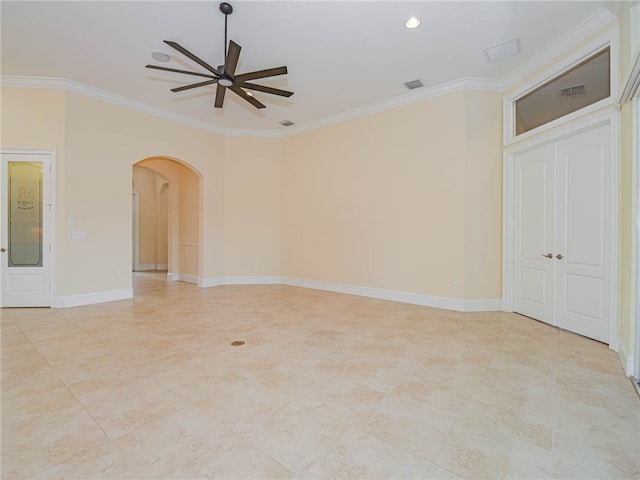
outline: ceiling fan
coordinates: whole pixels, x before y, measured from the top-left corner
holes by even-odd
[[[240,45],[231,40],[227,51],[227,18],[233,11],[233,7],[228,3],[224,2],[219,5],[220,10],[225,16],[225,63],[215,68],[210,65],[177,43],[172,41],[164,40],[165,43],[206,69],[210,73],[201,73],[146,64],[146,68],[167,71],[208,78],[208,80],[171,89],[172,93],[210,85],[217,84],[216,94],[214,106],[222,109],[226,90],[229,89],[240,97],[259,109],[265,108],[264,104],[257,100],[247,89],[285,97],[291,96],[293,92],[253,83],[248,81],[287,74],[287,67],[283,66],[236,75],[236,69],[241,49]]]

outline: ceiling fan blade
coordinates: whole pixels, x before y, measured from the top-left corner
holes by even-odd
[[[164,40],[164,44],[165,43],[181,53],[195,62],[202,66],[206,69],[218,76],[222,76],[222,72],[220,72],[216,69],[192,53],[177,43],[176,42]]]
[[[254,106],[259,109],[265,108],[265,105],[260,102],[252,96],[243,91],[242,89],[237,86],[233,86],[229,87],[232,91],[248,102],[252,104]]]
[[[232,40],[230,40],[229,47],[224,67],[224,74],[228,76],[233,78],[235,73],[241,49],[239,45]]]
[[[236,83],[236,86],[243,88],[262,92],[286,97],[290,97],[294,92],[279,89],[252,83],[244,82]]]
[[[287,67],[285,66],[251,72],[243,74],[237,75],[234,78],[236,82],[243,82],[249,80],[257,79],[287,74]]]
[[[214,79],[217,79],[217,77],[213,75],[195,72],[164,67],[157,66],[153,65],[146,65],[145,67],[147,68],[159,70],[185,74],[197,76]]]
[[[171,89],[172,92],[178,92],[186,90],[203,86],[205,86],[217,83],[218,79],[212,79],[214,80],[210,80],[198,83],[188,85]]]
[[[224,100],[226,89],[227,87],[221,86],[223,85],[218,84],[216,94],[214,106],[217,108],[222,108]]]

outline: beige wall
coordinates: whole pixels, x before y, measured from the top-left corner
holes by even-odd
[[[184,274],[193,275],[200,278],[205,277],[199,269],[200,265],[199,259],[200,253],[204,250],[200,248],[201,242],[199,223],[200,217],[200,178],[192,171],[182,167],[179,171],[179,184],[180,186],[178,194],[179,211],[178,228],[179,244],[179,256],[178,267],[180,274]]]
[[[67,225],[66,221],[65,188],[66,180],[64,175],[66,146],[66,92],[60,91],[30,89],[1,88],[1,120],[0,139],[2,148],[35,148],[56,150],[56,185],[57,195],[55,207],[56,211],[55,226],[56,236],[55,241],[57,246],[56,255],[58,261],[54,281],[60,289],[64,289],[66,276],[66,264],[58,260],[65,256],[67,247],[66,242]]]
[[[281,256],[282,234],[281,220],[282,204],[282,156],[280,139],[242,137],[225,137],[224,215],[225,234],[224,241],[224,272],[226,276],[279,276],[281,271]]]
[[[478,299],[501,298],[502,268],[502,95],[498,93],[493,94],[470,91],[465,93],[466,115],[466,146],[464,175],[465,197],[464,219],[465,233],[465,286],[464,293],[466,299]]]
[[[87,239],[82,248],[67,256],[66,261],[73,272],[77,272],[78,281],[70,280],[74,287],[72,292],[111,290],[130,286],[131,278],[129,261],[131,244],[131,211],[130,204],[132,165],[139,160],[154,156],[160,156],[179,159],[199,170],[205,183],[223,173],[223,160],[215,155],[222,143],[222,138],[209,132],[189,127],[75,94],[67,94],[67,164],[65,170],[69,195],[67,205],[87,234]],[[207,203],[199,200],[204,207],[222,203],[222,191],[214,188],[204,188]],[[221,266],[213,256],[199,267],[202,276],[214,276]],[[217,246],[215,234],[198,239],[199,232],[189,231],[190,241],[211,242],[213,251]],[[208,211],[198,211],[204,217],[211,217]],[[104,251],[110,252],[96,257],[95,252]],[[90,281],[81,281],[84,275],[91,277]],[[223,232],[214,232],[221,237]]]
[[[196,240],[210,246],[200,260],[198,268],[204,278],[222,275],[223,201],[222,179],[224,174],[224,159],[214,153],[223,150],[222,136],[72,93],[49,90],[5,88],[3,92],[2,114],[3,118],[2,147],[48,148],[57,149],[57,191],[56,294],[62,296],[119,290],[131,287],[131,201],[132,165],[145,158],[160,156],[179,159],[193,166],[204,178],[203,194],[199,200],[203,229],[196,234]],[[73,248],[68,248],[66,219],[69,215],[76,218],[75,230],[86,232],[86,240],[73,242]]]
[[[180,125],[75,94],[40,90],[8,89],[16,109],[22,109],[35,92],[49,100],[56,97],[65,116],[67,135],[62,144],[69,152],[59,158],[60,178],[67,186],[61,212],[76,217],[76,230],[86,231],[87,238],[59,261],[59,271],[65,271],[58,286],[58,294],[69,295],[130,287],[130,201],[132,164],[146,158],[160,156],[186,161],[202,175],[191,179],[204,185],[199,199],[193,196],[197,185],[181,188],[177,194],[181,202],[199,202],[200,211],[188,210],[201,218],[202,230],[183,225],[178,243],[205,243],[199,259],[192,246],[182,245],[176,254],[181,260],[180,273],[191,272],[201,278],[244,275],[280,275],[325,280],[454,298],[500,298],[500,261],[495,259],[500,237],[500,166],[494,154],[499,143],[499,98],[493,94],[458,93],[285,139],[225,137]],[[491,108],[491,122],[474,117],[474,108]],[[44,138],[44,147],[61,148],[41,132],[30,130],[35,139]],[[66,247],[66,223],[62,222],[57,251]],[[21,146],[38,146],[29,134]],[[485,175],[480,183],[468,181],[479,173]],[[29,131],[24,124],[17,124],[19,134]],[[467,227],[466,220],[476,221]],[[491,223],[484,229],[483,220]]]
[[[501,178],[501,128],[500,97],[496,94],[459,92],[286,138],[284,150],[283,274],[287,276],[454,298],[500,298]],[[488,108],[488,118],[480,122],[476,107]],[[468,229],[465,220],[472,220]]]
[[[637,255],[635,237],[637,231],[638,193],[637,177],[638,159],[638,143],[640,139],[634,137],[634,125],[637,133],[638,127],[633,118],[633,104],[629,102],[622,106],[620,117],[621,132],[620,193],[620,272],[619,323],[620,335],[625,351],[631,356],[636,348],[634,340],[637,293],[636,274],[636,261]],[[635,1],[635,12],[632,16],[632,2],[626,2],[621,5],[620,16],[620,92],[624,88],[633,66],[633,61],[639,52],[640,40],[631,35],[632,30],[640,32],[637,15],[640,4]],[[632,28],[632,22],[637,24]]]

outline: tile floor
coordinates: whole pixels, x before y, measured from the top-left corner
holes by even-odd
[[[18,479],[293,478],[298,479],[463,478],[640,478],[640,402],[629,380],[624,377],[617,355],[601,344],[511,313],[460,313],[286,286],[228,286],[204,289],[181,283],[166,284],[162,273],[135,274],[135,300],[66,309],[2,309],[2,479]],[[244,346],[229,346],[234,339],[247,341]]]

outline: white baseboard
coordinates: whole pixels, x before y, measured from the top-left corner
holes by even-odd
[[[464,312],[481,311],[501,311],[502,301],[498,299],[470,300],[458,299],[369,287],[291,277],[269,276],[235,276],[199,278],[195,275],[167,272],[167,281],[181,281],[193,284],[203,288],[225,285],[277,285],[281,284],[367,297]],[[133,289],[124,289],[115,291],[56,297],[53,308],[63,308],[133,298]],[[627,372],[633,372],[633,358],[628,355],[627,364]]]
[[[621,338],[618,338],[618,353],[621,363],[626,375],[629,377],[632,377],[634,373],[634,359],[633,355],[628,354],[624,343]]]
[[[65,308],[86,305],[115,301],[133,298],[133,291],[132,287],[127,289],[115,290],[111,291],[90,293],[85,294],[62,296],[55,297],[54,301],[53,308]]]
[[[265,285],[282,284],[282,277],[278,276],[224,276],[224,285]]]
[[[167,264],[139,264],[135,266],[135,271],[144,271],[163,270],[167,270],[168,267]]]
[[[154,264],[136,264],[135,267],[135,271],[145,271],[156,270],[156,265]]]
[[[225,285],[263,285],[282,284],[282,278],[279,276],[226,276],[224,277],[218,277],[202,278],[198,279],[198,286],[204,288]]]
[[[322,290],[353,295],[362,296],[405,303],[464,312],[479,311],[498,311],[502,309],[502,300],[498,299],[476,300],[466,300],[391,290],[330,282],[305,279],[290,277],[282,277],[282,283],[288,285]]]
[[[202,278],[198,279],[197,283],[198,287],[205,288],[211,287],[220,286],[225,284],[224,279],[224,277],[211,277],[209,278]]]
[[[197,276],[189,274],[179,273],[177,276],[176,280],[177,280],[188,283],[199,285],[199,280]]]

